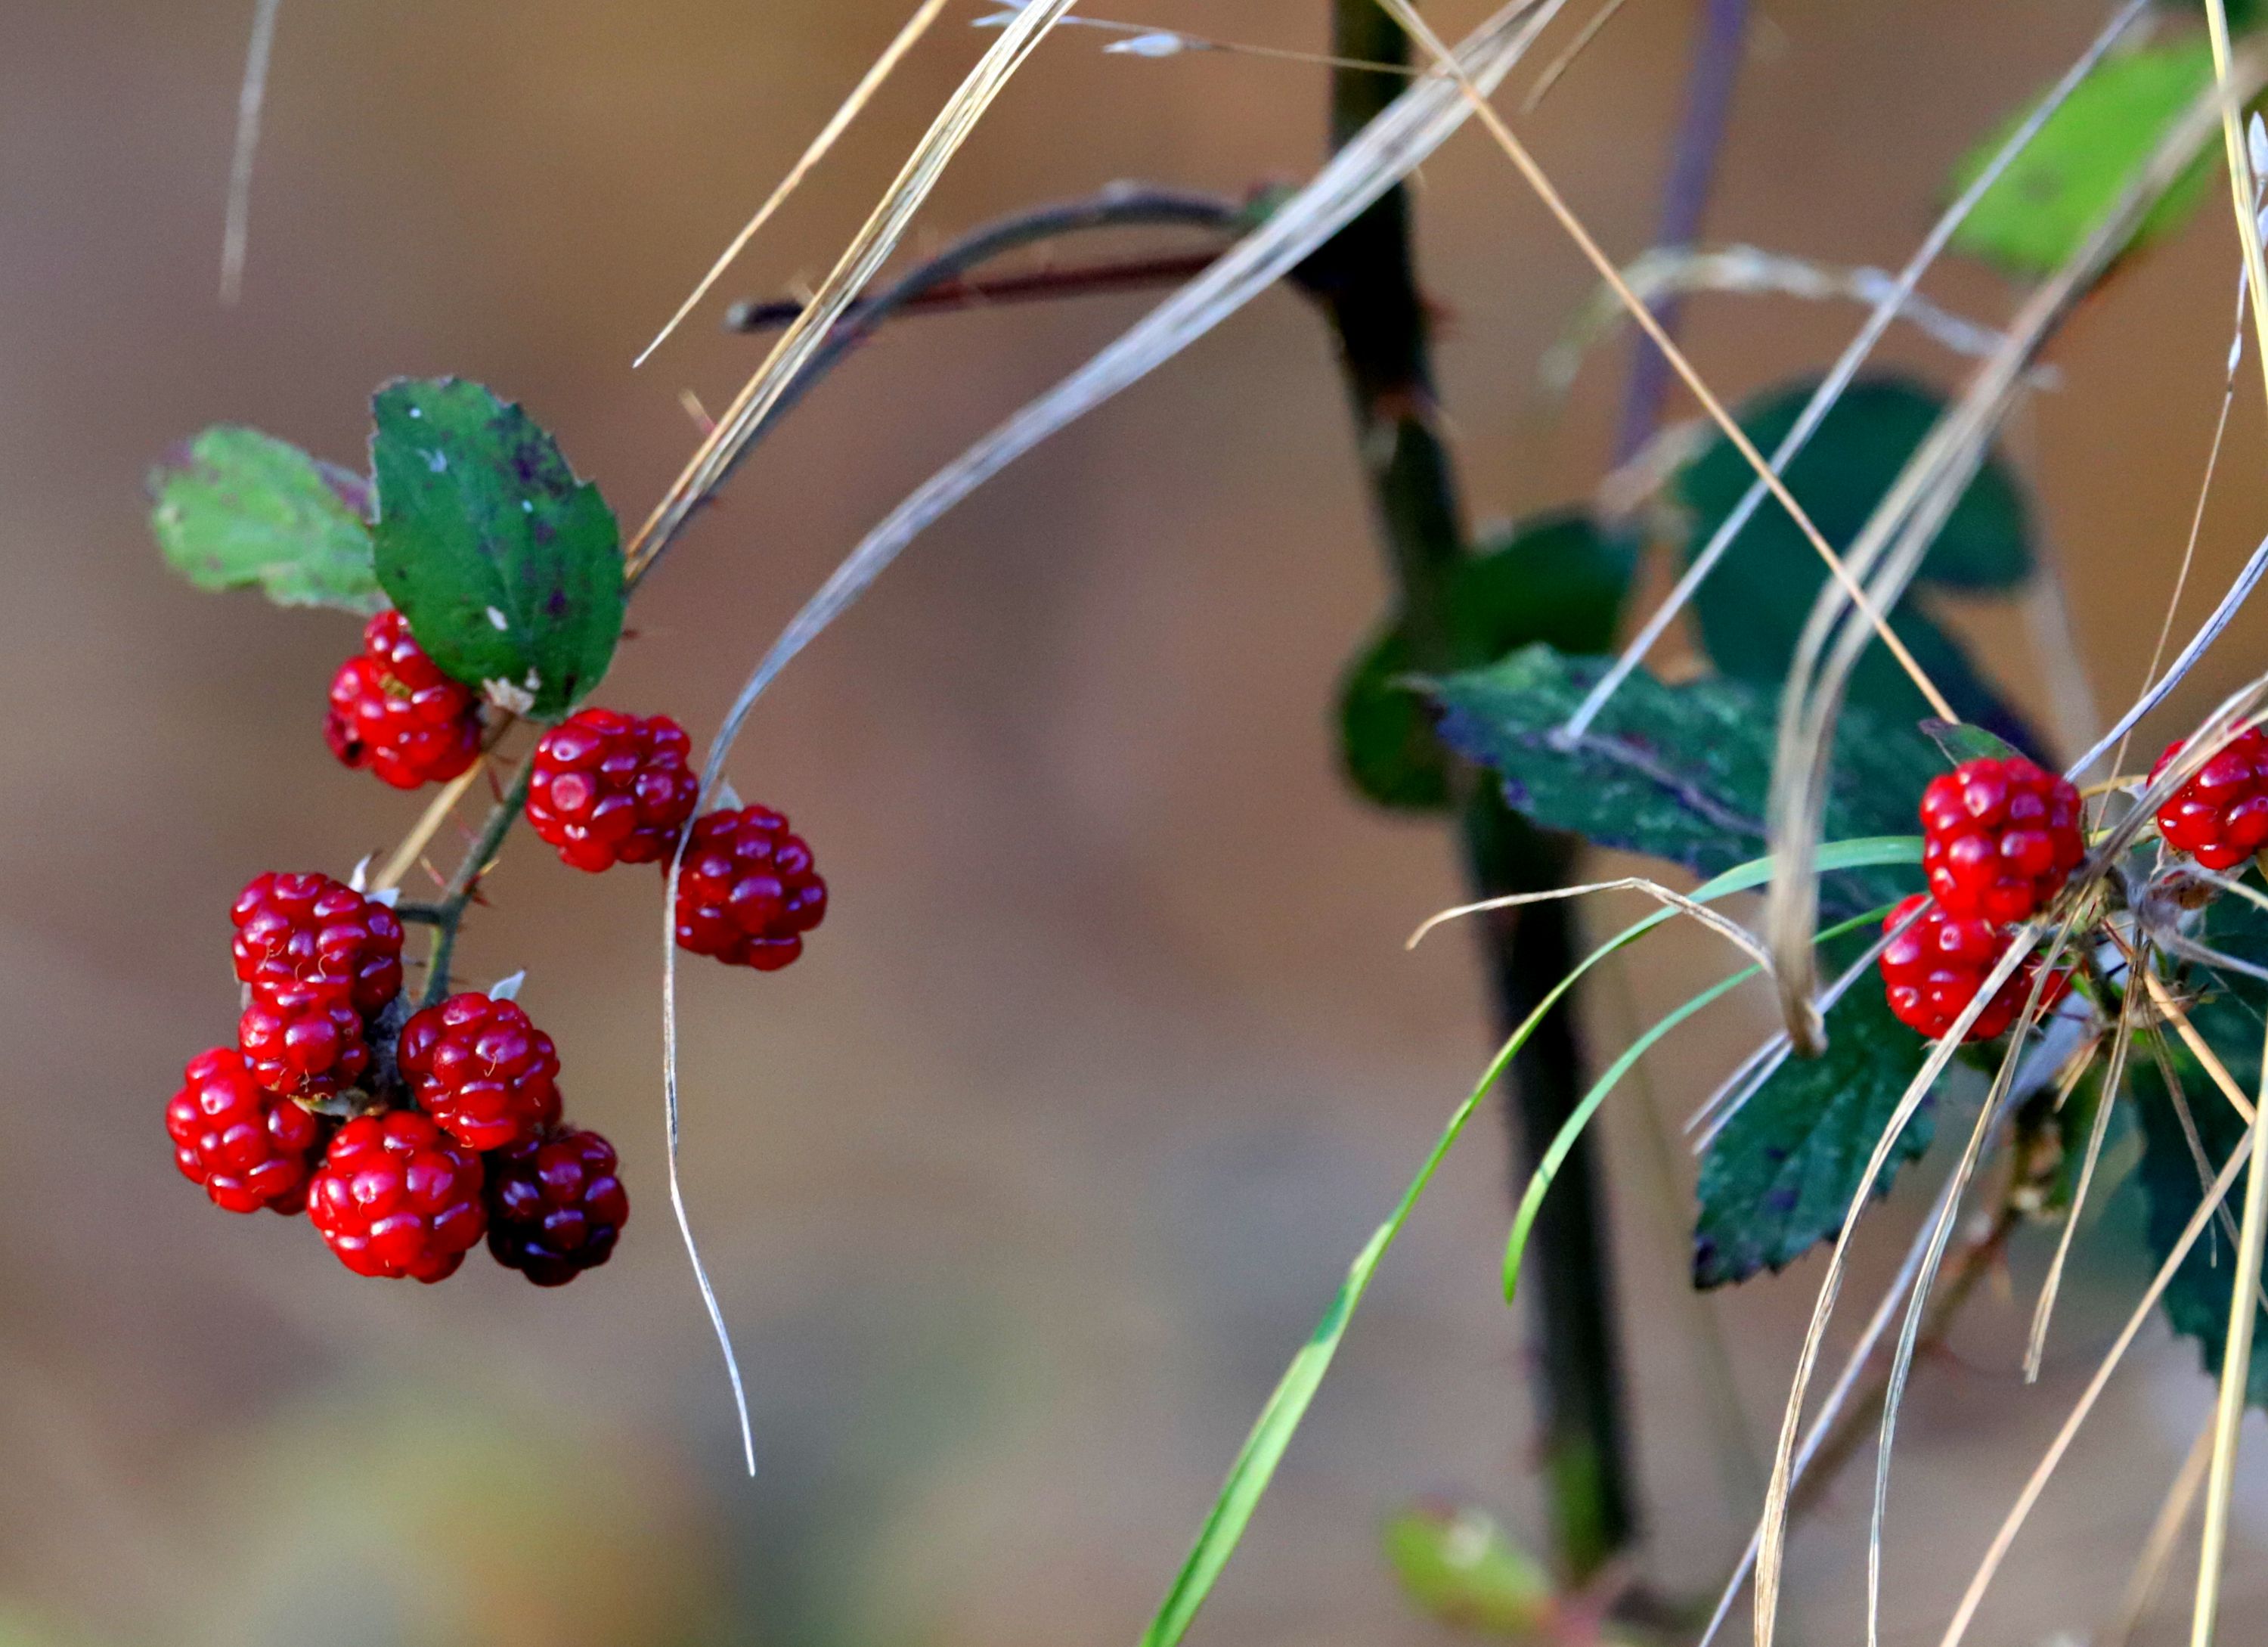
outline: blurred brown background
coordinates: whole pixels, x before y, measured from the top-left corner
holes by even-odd
[[[484,1262],[432,1290],[355,1281],[302,1230],[210,1213],[174,1172],[158,1123],[187,1056],[225,1038],[225,911],[236,889],[270,866],[343,871],[390,842],[418,804],[336,767],[316,728],[328,673],[354,643],[334,617],[199,595],[162,571],[143,522],[145,466],[210,422],[258,425],[358,462],[367,393],[393,374],[459,372],[521,398],[635,520],[674,473],[694,434],[678,395],[723,404],[759,354],[713,329],[713,304],[644,371],[628,362],[902,21],[891,0],[727,5],[719,0],[286,0],[239,307],[213,297],[238,78],[251,6],[0,4],[0,648],[11,820],[0,850],[6,1144],[0,1149],[0,1643],[692,1644],[1112,1643],[1132,1640],[1170,1577],[1233,1449],[1363,1237],[1397,1193],[1484,1054],[1483,1002],[1454,935],[1403,954],[1401,941],[1460,889],[1442,837],[1365,810],[1340,786],[1328,720],[1336,673],[1384,596],[1329,348],[1314,316],[1279,293],[1036,454],[924,539],[756,718],[734,768],[740,790],[788,809],[816,845],[834,909],[806,960],[773,978],[686,973],[688,1189],[756,1407],[762,1473],[740,1479],[731,1407],[662,1185],[654,887],[637,872],[580,878],[528,844],[508,857],[466,942],[475,978],[532,969],[525,1000],[559,1032],[572,1110],[620,1143],[637,1211],[615,1262],[573,1288],[543,1294]],[[1395,1253],[1197,1636],[1213,1643],[1432,1643],[1375,1557],[1376,1525],[1425,1493],[1475,1499],[1539,1536],[1519,1323],[1495,1301],[1506,1206],[1499,1132],[1476,1127]],[[642,595],[609,702],[669,711],[705,738],[740,676],[803,595],[905,489],[1140,313],[1114,298],[911,322],[813,397]],[[1710,240],[1894,266],[1919,235],[1950,164],[2097,26],[2096,7],[2045,0],[1778,0],[1763,8],[1712,215]],[[2015,432],[2068,576],[2083,676],[2106,705],[2133,689],[2169,587],[2217,403],[2235,262],[2225,213],[2123,276],[2071,325],[2055,354],[2065,380]],[[1674,1590],[1723,1572],[1743,1537],[1815,1269],[1699,1304],[1683,1288],[1689,1167],[1669,1130],[1764,1022],[1737,1002],[1686,1034],[1608,1117],[1651,1520],[1648,1567]],[[1538,358],[1591,288],[1500,155],[1468,132],[1427,170],[1420,202],[1446,393],[1478,513],[1498,516],[1575,498],[1597,478],[1623,347],[1602,349],[1556,404],[1535,386]],[[1078,30],[1042,49],[961,157],[924,214],[936,236],[1122,176],[1240,192],[1318,156],[1319,70],[1220,55],[1142,63]],[[1891,1625],[1929,1638],[1970,1560],[2139,1285],[2131,1261],[2095,1261],[2066,1308],[2049,1373],[2027,1392],[2015,1376],[2043,1243],[1917,1381],[1891,1520]],[[2016,1559],[1988,1638],[2025,1643],[2100,1619],[2207,1400],[2188,1348],[2152,1333]],[[1638,0],[1528,123],[1543,160],[1618,255],[1644,247],[1695,6]],[[726,285],[765,296],[823,270],[983,40],[961,5]],[[1856,313],[1754,299],[1705,299],[1690,314],[1696,358],[1728,394],[1824,360]],[[1855,1477],[1796,1541],[1791,1601],[1801,1640],[1857,1630],[1864,1491]],[[1316,0],[1130,0],[1097,13],[1318,50]],[[1611,1047],[1725,958],[1669,939],[1591,994],[1594,1044]],[[2268,506],[2257,394],[2241,394],[2200,586],[2215,592]],[[1968,629],[2049,725],[2081,727],[2090,711],[2037,685],[2042,630],[2020,608],[1970,615]],[[2259,623],[2235,633],[2176,708],[2191,713],[2258,668]],[[1725,1434],[1708,1394],[1707,1331],[1728,1343],[1746,1434]],[[1931,290],[1964,314],[2005,314],[1993,277],[1948,267]],[[1960,368],[1909,335],[1887,357],[1944,382]],[[1878,1221],[1861,1282],[1914,1215],[1910,1193]]]

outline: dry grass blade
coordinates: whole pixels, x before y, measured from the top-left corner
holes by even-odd
[[[1800,1481],[1842,1411],[1921,1268],[1937,1218],[1955,1199],[1955,1182],[1948,1178],[1929,1216],[1918,1230],[1899,1267],[1808,1428],[1791,1469],[1791,1485]],[[1727,1620],[1758,1556],[1763,1525],[1759,1522],[1695,1646],[1709,1647]]]
[[[1445,910],[1425,920],[1406,942],[1405,948],[1413,949],[1431,932],[1446,922],[1476,913],[1610,890],[1638,890],[1690,917],[1740,948],[1769,973],[1771,958],[1755,935],[1727,916],[1644,876],[1627,876],[1610,881],[1528,893],[1506,895]]]
[[[2216,1424],[2209,1415],[2161,1506],[2122,1596],[2119,1612],[2094,1647],[2125,1647],[2159,1592],[2176,1543],[2205,1479]]]
[[[2025,369],[2066,313],[2126,242],[2147,210],[2178,179],[2207,135],[2218,111],[2219,95],[2208,90],[2176,120],[2111,208],[2059,270],[2026,300],[2002,349],[1978,373],[1914,453],[1846,553],[1847,565],[1866,584],[1877,610],[1896,605],[1936,534],[1983,462],[1992,432],[2006,415]],[[1766,936],[1776,957],[1783,1018],[1802,1048],[1816,971],[1808,938],[1816,923],[1816,889],[1807,882],[1821,829],[1832,742],[1845,686],[1871,637],[1870,624],[1846,609],[1839,585],[1823,586],[1800,636],[1784,690],[1767,823],[1778,871],[1767,897]],[[2234,70],[2248,93],[2262,81],[2264,57],[2254,49]]]
[[[2206,0],[2204,7],[2213,61],[2232,204],[2249,286],[2255,294],[2268,292],[2268,262],[2264,262],[2258,213],[2259,192],[2243,128],[2243,104],[2250,93],[2239,94],[2233,83],[2231,39],[2224,0]],[[2251,306],[2264,389],[2268,388],[2268,303],[2257,302]]]
[[[2254,1330],[2259,1311],[2255,1296],[2261,1273],[2264,1245],[2268,1245],[2268,1129],[2254,1122],[2248,1134],[2246,1191],[2223,1351],[2204,1516],[2191,1637],[2192,1647],[2211,1647],[2217,1617],[2228,1528],[2236,1454],[2250,1383]],[[2263,1082],[2259,1101],[2268,1100],[2268,1045],[2264,1045]],[[2218,18],[2220,0],[2211,0],[2211,12]],[[2255,239],[2252,255],[2257,270],[2259,251]]]
[[[632,582],[731,471],[741,453],[843,312],[895,248],[946,167],[985,112],[1049,30],[1076,0],[1033,0],[1009,22],[941,109],[889,188],[797,321],[789,326],[626,550],[626,575]]]
[[[1522,114],[1532,114],[1582,52],[1587,48],[1620,11],[1626,0],[1604,0],[1566,48],[1541,72],[1521,104]]]
[[[2109,1122],[2122,1083],[2134,1027],[2134,994],[2131,990],[2124,993],[2078,1181],[2073,1190],[2055,1252],[2040,1292],[2029,1333],[2024,1367],[2026,1383],[2037,1381],[2047,1333],[2066,1264],[2107,1137]],[[2137,964],[2146,970],[2148,955],[2144,949]],[[2083,1065],[2074,1071],[2073,1086],[2084,1072]]]
[[[1867,1639],[1870,1647],[1879,1644],[1883,1533],[1896,1425],[1918,1346],[1922,1311],[1949,1244],[1960,1196],[1974,1176],[2013,1083],[2021,1050],[2041,1017],[2047,985],[2075,929],[2091,923],[2092,912],[2085,903],[2075,904],[2062,923],[2055,942],[2037,973],[1962,1155],[1952,1176],[1953,1194],[1936,1215],[1919,1279],[1910,1295],[1884,1396],[1876,1457],[1868,1543]]]
[[[946,0],[924,0],[767,199],[723,252],[662,329],[634,360],[633,368],[639,366],[666,341],[830,150],[942,11]]]
[[[703,768],[703,801],[716,793],[732,747],[755,704],[780,670],[849,607],[924,528],[1030,447],[1145,374],[1262,292],[1430,155],[1466,118],[1455,91],[1436,76],[1419,78],[1262,225],[1101,353],[917,490],[857,546],[761,658],[722,723]],[[880,210],[811,307],[789,331],[640,535],[630,575],[650,561],[753,432],[756,418],[784,392],[797,358],[806,358],[871,272],[872,247],[902,232],[903,221]],[[663,1071],[671,1200],[703,1296],[728,1366],[750,1471],[755,1455],[742,1381],[716,1294],[692,1241],[679,1174],[681,1097],[676,1028],[677,955],[672,917],[683,849],[670,862],[663,909]],[[1494,84],[1506,75],[1565,0],[1514,0],[1476,30],[1465,45],[1476,73]],[[1047,21],[1061,14],[1071,0],[1045,0],[1018,17],[953,103],[973,119]],[[924,190],[959,137],[942,114],[892,193],[894,202]],[[799,338],[801,355],[784,353]]]
[[[1407,0],[1378,0],[1378,4],[1444,68],[1457,77],[1460,88],[1484,124],[1527,181],[1734,447],[1740,452],[1826,565],[1833,581],[1862,613],[1938,716],[1956,724],[1961,719],[1846,568],[1844,562],[1647,306],[1632,293],[1621,274],[1534,159],[1462,69],[1454,55]]]
[[[2125,1354],[2149,1319],[2161,1296],[2250,1158],[2258,1128],[2249,1125],[2247,1134],[2215,1178],[2021,1491],[1989,1547],[1941,1639],[1939,1647],[1958,1647],[2016,1535]]]
[[[247,254],[250,197],[273,43],[283,0],[258,0],[239,92],[237,123],[229,181],[219,284],[219,299],[231,307],[239,299]]]
[[[381,890],[398,886],[409,869],[415,867],[429,843],[474,784],[488,774],[489,762],[485,757],[438,792],[372,882],[372,890]]]
[[[2148,0],[2123,0],[2104,28],[1946,210],[1820,385],[1772,455],[1773,472],[1782,473],[1817,429],[1967,216],[2070,94],[2147,8]],[[1764,500],[1767,491],[1761,481],[1753,484],[1688,566],[1670,592],[1571,716],[1564,731],[1571,737],[1579,735],[1652,650]]]
[[[1903,1094],[1874,1147],[1833,1244],[1785,1407],[1758,1545],[1755,1584],[1756,1647],[1771,1647],[1775,1636],[1793,1468],[1793,1455],[1804,1403],[1852,1247],[1852,1235],[1871,1199],[1891,1150],[1984,1008],[2039,944],[2044,934],[2036,923],[2018,929],[1998,962],[1943,1037],[1940,1038]]]

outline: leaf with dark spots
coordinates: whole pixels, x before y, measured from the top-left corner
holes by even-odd
[[[425,649],[446,672],[546,718],[570,708],[604,676],[621,632],[624,602],[622,558],[615,519],[594,486],[578,478],[553,441],[518,405],[503,403],[479,384],[453,379],[390,383],[375,397],[372,455],[381,507],[375,532],[377,575]]]
[[[1535,645],[1492,666],[1429,683],[1425,688],[1441,712],[1440,735],[1451,747],[1502,778],[1506,803],[1543,827],[1574,832],[1596,844],[1666,859],[1705,877],[1764,854],[1764,815],[1775,730],[1771,696],[1743,682],[1709,678],[1669,686],[1642,672],[1631,676],[1573,747],[1561,747],[1557,731],[1606,666],[1599,658],[1571,658]],[[1853,705],[1841,717],[1822,838],[1835,839],[1913,833],[1918,794],[1943,767],[1935,751],[1916,730],[1888,724]],[[1874,869],[1829,877],[1822,884],[1822,906],[1831,916],[1849,915],[1893,899],[1919,884],[1908,869]]]

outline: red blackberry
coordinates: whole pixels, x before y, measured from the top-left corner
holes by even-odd
[[[658,860],[671,853],[698,799],[698,783],[688,764],[690,741],[681,727],[666,715],[640,719],[605,708],[587,708],[545,733],[534,752],[534,769],[526,809],[533,828],[571,867],[594,873],[619,862],[643,863]]]
[[[541,1287],[559,1286],[608,1259],[629,1209],[613,1146],[598,1133],[567,1127],[524,1141],[487,1156],[488,1242],[492,1256]]]
[[[239,1046],[245,1064],[261,1086],[275,1093],[308,1098],[327,1097],[358,1084],[369,1068],[371,1052],[364,1037],[364,1020],[352,1008],[322,988],[294,986],[274,989],[254,988],[253,1001],[239,1018]]]
[[[414,1112],[399,1111],[350,1119],[338,1131],[308,1189],[309,1219],[340,1260],[357,1274],[437,1281],[453,1273],[484,1230],[483,1169],[478,1154],[445,1135],[430,1118]]]
[[[477,757],[482,726],[480,702],[474,690],[444,674],[418,646],[401,612],[390,609],[373,617],[364,628],[363,649],[340,667],[330,685],[324,738],[336,757],[350,768],[367,767],[387,783],[406,789],[460,776]]]
[[[2171,846],[2191,856],[2206,868],[2222,871],[2238,864],[2268,843],[2268,735],[2256,727],[2228,742],[2156,811],[2161,837]],[[2185,746],[2179,739],[2167,747],[2149,774],[2154,782]]]
[[[1893,1016],[1933,1040],[1942,1036],[1971,1001],[2006,948],[2006,934],[1984,919],[1951,915],[1932,904],[1914,925],[1888,945],[1879,962]],[[1972,1041],[1989,1040],[2005,1032],[2027,1002],[2040,962],[2036,955],[2018,967],[1980,1014],[1963,1038]],[[1884,930],[1891,931],[1926,900],[1918,893],[1903,900],[1885,920]],[[2070,986],[2070,972],[2058,970],[2043,993],[2043,1007],[2054,1004]]]
[[[796,960],[802,951],[802,934],[820,924],[827,909],[825,882],[814,870],[811,851],[782,815],[761,805],[706,814],[694,822],[683,859],[674,913],[676,942],[687,950],[762,971],[777,970]]]
[[[497,1149],[518,1142],[559,1119],[558,1061],[551,1038],[536,1030],[518,1003],[467,991],[412,1015],[401,1031],[395,1059],[417,1102],[452,1137],[477,1150]]]
[[[236,1049],[217,1046],[195,1056],[186,1067],[183,1088],[169,1101],[166,1119],[181,1174],[204,1187],[213,1203],[231,1212],[249,1213],[265,1207],[284,1214],[299,1213],[306,1206],[311,1154],[318,1140],[320,1123],[310,1112],[256,1085]]]
[[[234,963],[237,978],[252,986],[255,996],[291,989],[310,990],[342,1001],[366,1017],[380,1013],[401,990],[402,927],[393,910],[321,874],[269,873],[258,876],[246,887],[232,910]]]
[[[2085,855],[2079,827],[2080,800],[2075,787],[2021,757],[1973,759],[1932,780],[1924,791],[1919,810],[1925,835],[1924,866],[1931,892],[1946,912],[1999,924],[2025,920],[2051,899]]]

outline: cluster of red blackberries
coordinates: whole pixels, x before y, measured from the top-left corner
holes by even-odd
[[[466,991],[413,1012],[403,992],[402,927],[389,901],[318,874],[269,873],[254,878],[232,908],[234,967],[244,993],[237,1041],[193,1058],[166,1117],[180,1170],[225,1210],[305,1213],[335,1254],[356,1274],[436,1281],[453,1273],[484,1233],[495,1259],[540,1285],[559,1285],[609,1258],[628,1210],[613,1148],[603,1137],[562,1121],[556,1049],[514,1001]],[[693,816],[699,794],[686,734],[674,721],[588,707],[545,731],[530,756],[526,815],[533,828],[571,867],[594,873],[621,863],[666,865],[684,848],[674,918],[678,942],[690,951],[769,971],[791,964],[826,912],[826,889],[807,847],[777,811],[752,806]],[[388,609],[368,622],[362,647],[332,682],[325,739],[341,760],[404,789],[462,776],[480,757],[488,728],[479,694],[442,671],[419,646],[401,614]]]
[[[599,873],[618,863],[667,865],[690,827],[674,913],[678,943],[695,953],[769,971],[799,956],[804,935],[824,918],[827,892],[807,846],[778,812],[756,805],[692,816],[699,791],[686,732],[666,715],[644,719],[594,706],[547,730],[535,748],[526,813],[532,828],[572,868]],[[404,789],[458,777],[477,758],[483,734],[482,703],[470,688],[444,675],[416,645],[400,613],[389,609],[369,621],[363,650],[341,667],[331,686],[326,740],[341,760]]]
[[[601,1136],[562,1123],[556,1048],[515,1002],[468,991],[403,1017],[401,925],[386,904],[320,874],[266,874],[247,886],[233,909],[235,968],[247,998],[235,1047],[213,1047],[191,1060],[166,1117],[180,1170],[227,1211],[305,1213],[335,1255],[356,1274],[436,1281],[453,1273],[484,1232],[496,1259],[549,1286],[607,1260],[628,1210],[612,1148]]]
[[[1930,892],[1904,899],[1887,918],[1884,929],[1896,934],[1879,960],[1891,1010],[1899,1020],[1934,1040],[1947,1033],[1977,993],[2006,949],[2008,927],[2045,908],[2084,857],[2080,794],[2071,783],[2019,757],[1973,759],[1930,781],[1920,801],[1925,873]],[[2039,964],[2036,956],[2018,967],[1977,1016],[1964,1038],[1983,1041],[2004,1033],[2031,994]],[[2057,972],[2041,991],[2043,1003],[2058,999],[2070,982],[2068,972]]]

